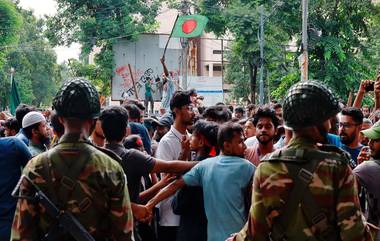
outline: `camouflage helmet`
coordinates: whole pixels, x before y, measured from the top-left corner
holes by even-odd
[[[65,82],[61,87],[55,97],[53,101],[53,108],[59,116],[70,118],[89,119],[94,119],[98,117],[100,113],[100,107],[99,96],[97,91],[93,85],[87,80],[83,78],[75,78]]]
[[[337,114],[340,110],[339,102],[328,88],[322,84],[316,81],[303,81],[292,86],[289,90],[285,98],[283,106],[283,116],[286,126],[294,129],[308,127],[322,123],[333,116]]]

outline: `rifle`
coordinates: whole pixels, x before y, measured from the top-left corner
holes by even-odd
[[[41,204],[45,209],[48,215],[57,220],[57,225],[51,228],[49,232],[46,234],[42,240],[53,241],[51,240],[56,240],[59,235],[63,233],[67,233],[71,235],[76,241],[96,241],[87,231],[75,217],[68,211],[58,209],[56,205],[52,202],[30,178],[25,175],[22,175],[18,183],[12,193],[12,197],[35,201]],[[21,183],[24,179],[35,189],[35,193],[32,197],[28,196],[18,195]]]

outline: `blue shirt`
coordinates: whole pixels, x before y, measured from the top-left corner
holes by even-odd
[[[349,164],[350,164],[351,168],[355,168],[357,165],[357,158],[363,146],[363,145],[358,146],[358,147],[353,149],[349,147],[342,143],[340,137],[336,135],[328,133],[327,138],[328,144],[331,144],[336,146],[342,149],[350,154],[352,159]]]
[[[343,144],[342,143],[339,136],[334,134],[328,133],[327,138],[327,139],[328,144],[334,145],[340,148],[341,148]]]
[[[353,163],[351,162],[350,164],[351,168],[355,168],[358,165],[357,158],[363,146],[364,145],[361,145],[355,148],[351,148],[343,144],[342,143],[342,147],[341,148],[350,154],[352,159],[355,162]]]
[[[144,146],[145,151],[150,155],[152,154],[151,145],[151,140],[147,129],[143,124],[134,122],[129,122],[130,130],[131,130],[131,134],[135,134],[140,135],[141,138]]]
[[[233,233],[239,232],[247,221],[248,209],[245,204],[245,200],[247,193],[248,187],[255,171],[255,166],[247,160],[239,157],[222,155],[204,160],[193,168],[183,176],[185,184],[189,186],[202,186],[204,198],[205,210],[208,222],[207,230],[208,236],[208,241],[223,241]]]
[[[25,143],[25,145],[29,146],[29,140],[25,134],[23,128],[21,128],[17,134],[16,137],[21,140]]]
[[[22,141],[15,137],[8,137],[6,138],[0,138],[0,199],[0,240],[10,240],[11,227],[14,215],[17,199],[13,198],[11,194],[17,183],[21,175],[22,166],[23,168],[31,157],[31,155],[26,145]]]

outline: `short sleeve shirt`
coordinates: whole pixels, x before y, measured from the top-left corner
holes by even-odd
[[[227,239],[230,234],[238,232],[244,225],[247,220],[247,215],[248,211],[244,201],[246,197],[246,191],[255,171],[255,166],[247,160],[239,157],[222,155],[204,160],[193,168],[183,176],[186,185],[191,186],[202,186],[203,190],[205,206],[205,210],[208,222],[208,241],[219,241]]]
[[[122,158],[122,162],[121,165],[123,169],[126,174],[128,182],[128,188],[130,195],[131,202],[138,203],[139,198],[139,194],[141,186],[141,178],[149,174],[152,170],[154,166],[155,162],[154,158],[143,153],[137,150],[131,149],[125,149],[122,145],[116,144],[106,144],[106,148],[114,152]]]
[[[168,133],[165,134],[160,141],[156,153],[156,158],[167,161],[177,160],[180,154],[181,150],[181,142],[183,135],[177,130],[172,126]],[[163,200],[159,205],[160,215],[160,219],[159,224],[162,226],[179,226],[180,216],[174,214],[171,203],[172,203],[173,197]]]

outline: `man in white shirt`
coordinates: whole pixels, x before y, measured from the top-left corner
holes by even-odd
[[[184,91],[176,91],[174,94],[170,102],[170,108],[173,114],[174,122],[169,131],[169,132],[164,135],[159,143],[156,154],[156,158],[167,160],[178,160],[181,155],[182,148],[181,147],[181,141],[188,136],[187,127],[192,125],[195,115],[193,109],[194,107],[191,101],[189,93]],[[160,218],[158,231],[159,241],[176,241],[176,235],[179,224],[179,216],[174,214],[171,206],[172,198],[168,198],[160,203],[159,207],[160,213],[159,211]]]

